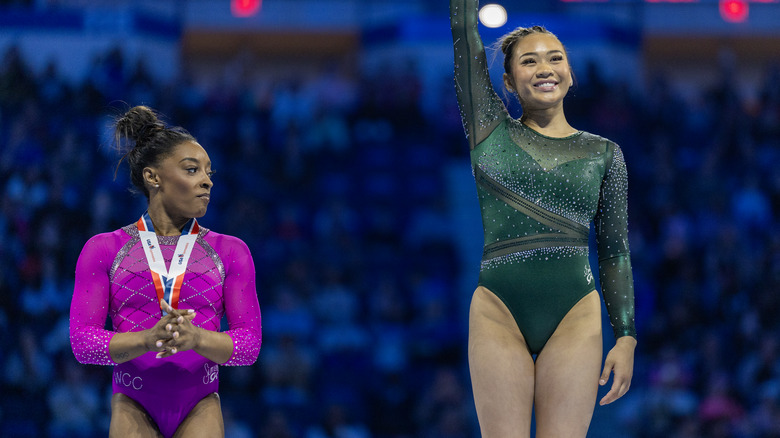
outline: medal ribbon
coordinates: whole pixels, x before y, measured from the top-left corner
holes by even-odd
[[[136,223],[144,250],[150,269],[153,281],[159,301],[163,299],[174,309],[178,308],[179,294],[188,262],[200,228],[195,218],[190,219],[183,228],[182,235],[179,239],[171,262],[170,269],[166,269],[165,263],[151,219],[147,211]],[[168,314],[163,308],[163,315]]]

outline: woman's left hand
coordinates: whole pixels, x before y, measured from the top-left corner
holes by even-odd
[[[191,322],[196,314],[192,309],[186,310],[173,309],[165,300],[161,300],[161,307],[164,308],[169,315],[175,317],[174,322],[167,324],[165,329],[172,335],[169,339],[163,342],[162,348],[165,350],[157,354],[157,358],[162,358],[170,356],[180,351],[185,351],[195,349],[198,343],[201,329],[195,326]]]
[[[629,336],[625,336],[618,338],[616,344],[607,355],[603,371],[599,381],[600,386],[605,386],[611,374],[614,370],[614,375],[613,384],[609,392],[600,400],[599,404],[603,406],[611,403],[623,396],[629,389],[633,374],[634,356],[634,352],[637,340]]]

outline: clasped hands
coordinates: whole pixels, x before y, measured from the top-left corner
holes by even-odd
[[[177,352],[190,350],[195,348],[197,344],[199,336],[199,329],[191,323],[197,313],[192,309],[173,309],[163,298],[159,304],[167,313],[152,329],[151,337],[154,341],[154,346],[150,351],[157,351],[157,359],[171,356]]]

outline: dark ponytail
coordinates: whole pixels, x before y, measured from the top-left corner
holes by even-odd
[[[187,141],[196,141],[193,136],[181,127],[167,127],[160,119],[155,111],[145,106],[137,106],[132,108],[115,121],[115,139],[117,148],[124,154],[117,165],[117,170],[122,161],[126,159],[130,170],[131,182],[135,188],[149,198],[149,192],[144,182],[143,169],[147,167],[159,165],[160,161],[172,154],[175,147],[180,144]]]

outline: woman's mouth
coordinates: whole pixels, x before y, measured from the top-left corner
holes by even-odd
[[[544,81],[546,82],[541,82],[534,84],[534,88],[535,88],[541,91],[554,91],[557,87],[558,83],[554,81]]]

